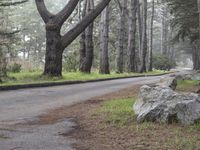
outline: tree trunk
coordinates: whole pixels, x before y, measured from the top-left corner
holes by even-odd
[[[142,40],[142,31],[143,31],[142,27],[143,23],[142,22],[142,18],[143,14],[142,16],[141,5],[140,0],[137,0],[137,8],[138,6],[137,10],[138,24],[138,28],[139,42],[139,55],[141,58],[141,54]]]
[[[94,50],[93,41],[93,23],[91,23],[85,31],[85,56],[82,62],[81,63],[80,71],[86,73],[90,73],[91,71],[93,60],[94,51],[93,48]],[[94,10],[94,1],[92,0],[87,0],[87,7],[86,14],[87,14]]]
[[[100,31],[101,29],[100,34],[100,73],[103,74],[110,74],[109,65],[108,47],[109,35],[109,6],[107,6],[105,10],[102,12],[101,16]]]
[[[153,33],[154,19],[155,6],[155,2],[156,1],[152,0],[152,10],[151,21],[150,34],[150,38],[149,53],[149,69],[147,70],[152,71],[153,69],[153,59],[152,61],[153,57],[152,59],[153,55],[153,51],[152,53],[153,49]]]
[[[136,21],[137,5],[137,0],[131,0],[131,11],[130,15],[131,14],[129,18],[129,34],[128,38],[129,36],[128,43],[128,72],[135,72],[136,70],[136,60],[135,56],[136,52]]]
[[[125,31],[126,17],[127,1],[128,0],[123,0],[123,3],[120,14],[119,32],[118,47],[117,54],[116,63],[117,69],[117,73],[123,73],[124,69],[124,51],[125,35]]]
[[[137,14],[138,28],[138,38],[139,36],[138,40],[139,38],[138,42],[139,40],[138,48],[136,49],[136,53],[135,55],[137,64],[136,65],[136,71],[138,72],[140,71],[141,61],[141,53],[142,49],[141,51],[142,41],[142,23],[143,25],[142,21],[142,17],[141,6],[140,0],[137,0]]]
[[[161,34],[161,50],[162,54],[168,56],[167,53],[168,55],[168,48],[167,46],[168,42],[167,44],[168,40],[168,19],[167,21],[168,16],[167,7],[164,0],[162,0],[163,5],[162,8],[163,6],[162,11],[162,19]]]
[[[198,4],[197,2],[198,6],[199,20],[199,38],[196,50],[197,52],[196,51],[197,54],[196,55],[197,59],[196,57],[197,61],[196,65],[195,70],[200,70],[200,0],[197,0]]]
[[[85,32],[84,30],[81,34],[80,39],[80,56],[79,65],[79,69],[80,71],[84,69],[82,69],[82,64],[86,56],[86,51],[85,36]],[[87,5],[87,0],[85,0],[84,3],[84,4],[81,17],[80,16],[80,20],[85,17],[86,13]]]
[[[62,68],[62,58],[63,50],[61,42],[61,37],[59,33],[59,31],[50,29],[48,29],[48,23],[46,26],[46,40],[47,38],[46,45],[46,53],[45,64],[44,75],[57,76],[61,76]]]
[[[45,61],[46,59],[44,73],[45,75],[56,76],[61,76],[62,70],[62,57],[63,51],[67,46],[73,42],[75,38],[81,34],[94,20],[103,10],[109,3],[112,0],[102,0],[96,7],[93,11],[88,14],[77,24],[65,34],[61,37],[60,32],[61,28],[64,23],[69,17],[73,12],[80,1],[78,0],[69,0],[67,4],[60,12],[56,14],[52,14],[50,13],[45,5],[44,0],[35,0],[37,8],[39,13],[46,25],[46,54]]]
[[[142,38],[141,53],[141,65],[140,72],[143,73],[141,72],[146,72],[146,63],[147,47],[147,0],[143,0],[142,7],[143,5],[143,17],[142,24],[143,22],[142,29],[143,29],[142,32]]]

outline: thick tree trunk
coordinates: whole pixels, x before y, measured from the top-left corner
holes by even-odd
[[[128,38],[129,36],[128,43],[128,72],[135,72],[137,67],[135,66],[137,66],[136,61],[136,56],[135,58],[136,52],[136,21],[137,5],[137,0],[131,0],[131,11],[130,15],[131,14],[129,18],[129,34]]]
[[[76,25],[71,29],[63,36],[60,35],[60,30],[65,21],[66,21],[73,12],[80,1],[78,0],[69,0],[67,4],[60,12],[56,14],[52,14],[50,13],[45,5],[44,0],[35,0],[37,7],[39,13],[46,25],[46,34],[47,42],[46,46],[47,50],[46,53],[44,74],[46,75],[55,76],[60,76],[62,72],[62,57],[63,51],[67,46],[73,42],[75,38],[81,34],[94,20],[103,10],[108,4],[109,4],[110,0],[103,0],[98,4],[94,10],[89,13]]]
[[[147,48],[147,0],[143,0],[142,7],[143,5],[143,19],[142,23],[143,21],[142,30],[143,28],[142,33],[142,38],[141,53],[141,65],[140,72],[143,73],[141,72],[146,72],[146,64]]]
[[[100,31],[101,29],[100,34],[100,71],[98,71],[102,74],[110,74],[109,65],[108,47],[109,35],[109,6],[107,6],[105,10],[102,12],[101,16]]]
[[[153,49],[153,32],[154,18],[155,6],[154,8],[155,4],[155,2],[156,1],[152,0],[152,8],[151,21],[150,34],[150,38],[149,53],[149,69],[147,70],[152,71],[153,69],[153,59],[152,61],[153,57],[152,59],[153,55],[153,51],[152,53]]]
[[[62,68],[62,58],[63,50],[61,42],[61,37],[59,33],[59,31],[55,30],[47,29],[48,28],[48,24],[47,23],[46,31],[46,53],[45,64],[44,75],[57,76],[61,76]]]
[[[94,53],[93,50],[94,52],[93,39],[93,23],[91,23],[85,31],[85,57],[81,63],[80,71],[86,73],[90,73],[91,71],[92,66],[93,62]],[[94,10],[94,1],[92,0],[87,0],[87,7],[86,14],[87,14]]]
[[[127,1],[128,0],[123,0],[123,4],[121,10],[120,17],[119,30],[119,34],[118,45],[117,54],[116,61],[117,73],[123,73],[124,69],[124,49],[125,45],[124,47],[125,39],[125,33],[126,17]]]

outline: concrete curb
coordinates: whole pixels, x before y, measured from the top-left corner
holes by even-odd
[[[103,79],[98,79],[82,81],[83,80],[71,81],[55,82],[41,83],[25,84],[14,85],[4,86],[0,86],[0,91],[2,91],[16,90],[23,89],[34,88],[45,87],[58,86],[65,85],[69,85],[85,83],[96,82],[105,81],[121,79],[131,78],[146,77],[161,76],[169,74],[172,74],[170,73],[161,73],[163,74],[151,75],[140,75],[124,77],[107,78]]]

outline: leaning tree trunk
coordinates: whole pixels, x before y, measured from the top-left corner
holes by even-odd
[[[131,11],[130,15],[131,14],[129,18],[129,34],[128,38],[129,36],[128,43],[128,72],[135,72],[137,67],[135,54],[136,54],[136,21],[137,5],[137,0],[131,0]]]
[[[104,11],[103,11],[101,15],[100,30],[100,71],[98,71],[102,74],[110,74],[109,65],[108,47],[109,35],[109,7],[108,5]]]
[[[117,73],[123,73],[124,69],[124,51],[125,35],[126,31],[125,33],[126,18],[127,2],[128,2],[127,0],[123,0],[123,3],[120,14],[119,30],[118,45],[117,54],[116,61]]]
[[[152,8],[151,21],[150,34],[150,38],[149,53],[149,67],[148,71],[152,71],[153,69],[153,30],[154,22],[154,18],[155,6],[154,8],[155,4],[155,2],[156,1],[152,0]]]
[[[142,24],[143,22],[142,29],[143,29],[142,32],[142,38],[141,53],[141,65],[140,72],[143,73],[141,72],[146,72],[146,64],[147,48],[147,0],[143,0],[142,7],[143,5],[143,19]]]
[[[112,0],[102,0],[91,13],[89,13],[71,29],[65,34],[62,37],[60,33],[61,28],[64,23],[69,17],[73,12],[80,1],[81,0],[69,0],[67,4],[59,13],[55,14],[51,14],[47,9],[45,5],[44,0],[35,0],[37,7],[39,13],[45,23],[46,27],[46,51],[44,75],[57,76],[61,76],[62,70],[62,55],[65,48],[69,45],[88,27],[103,10],[109,3]]]

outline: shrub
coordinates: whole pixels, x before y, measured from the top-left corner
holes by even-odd
[[[170,60],[167,56],[161,54],[157,54],[153,56],[153,68],[154,68],[158,70],[169,70],[177,65],[176,64],[175,62]]]
[[[18,73],[22,70],[21,66],[22,67],[20,64],[14,63],[14,64],[9,66],[8,69],[9,72]]]
[[[76,72],[78,70],[78,66],[79,64],[77,58],[77,52],[75,51],[71,52],[68,52],[67,55],[64,56],[64,68],[63,66],[64,71],[71,72]]]

